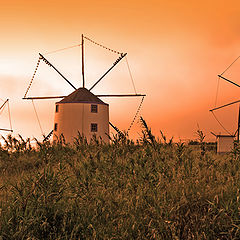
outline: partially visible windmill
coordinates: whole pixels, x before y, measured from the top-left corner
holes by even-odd
[[[137,93],[126,57],[127,53],[123,53],[113,50],[98,43],[82,35],[82,39],[81,44],[69,47],[69,48],[81,46],[82,52],[82,87],[78,88],[73,85],[60,71],[41,54],[39,52],[39,57],[37,65],[32,78],[24,96],[23,99],[30,100],[48,99],[63,99],[56,103],[55,112],[54,128],[45,138],[45,140],[50,138],[54,132],[55,139],[63,135],[68,142],[72,142],[74,138],[79,134],[84,135],[89,141],[94,134],[107,142],[109,133],[109,123],[114,129],[118,129],[113,124],[109,122],[109,106],[98,98],[115,97],[142,97],[142,99],[134,117],[128,129],[128,132],[130,130],[139,113],[141,106],[146,95]],[[56,71],[74,90],[69,96],[42,96],[28,97],[27,95],[36,73],[41,60]],[[96,45],[114,53],[120,56],[117,59],[109,69],[88,89],[85,86],[84,61],[84,40],[87,40]],[[93,88],[103,80],[104,78],[123,58],[125,58],[132,81],[135,93],[133,94],[101,94],[95,95],[91,92]],[[68,49],[65,48],[58,51]],[[38,115],[37,117],[39,121]]]
[[[239,104],[238,119],[236,130],[234,134],[231,134],[224,126],[219,120],[214,113],[217,110],[219,110],[238,103],[240,102],[240,100],[237,100],[217,107],[216,106],[213,108],[209,110],[213,115],[216,120],[219,124],[224,130],[224,131],[228,133],[226,135],[216,134],[211,132],[212,134],[216,136],[218,145],[218,152],[227,152],[231,151],[234,145],[234,138],[237,137],[237,141],[239,144],[240,126],[240,106]],[[218,81],[221,79],[235,86],[240,87],[240,85],[229,79],[224,76],[223,75],[240,57],[240,56],[232,62],[225,70],[222,74],[218,75]],[[218,90],[217,93],[218,95]],[[217,95],[216,98],[217,100]]]
[[[9,128],[4,128],[0,126],[0,131],[11,132],[13,132],[11,119],[10,108],[9,103],[9,99],[5,100],[5,101],[1,99],[2,103],[3,102],[1,106],[0,107],[0,115],[2,114],[6,107],[7,107],[8,114]]]

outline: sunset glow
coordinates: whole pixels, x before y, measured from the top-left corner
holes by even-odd
[[[218,79],[217,75],[222,73],[240,54],[240,36],[239,32],[240,14],[240,1],[204,0],[199,2],[183,0],[165,1],[161,0],[137,1],[130,0],[116,1],[108,0],[96,1],[62,0],[58,1],[52,0],[32,1],[24,0],[1,1],[0,18],[1,34],[0,77],[1,83],[0,98],[4,100],[9,98],[14,134],[20,134],[26,137],[40,137],[41,135],[31,101],[22,100],[37,63],[39,52],[43,54],[80,43],[82,34],[112,49],[126,53],[137,92],[146,94],[141,114],[151,128],[155,135],[160,136],[161,129],[169,138],[173,136],[175,140],[193,139],[198,126],[203,130],[209,140],[215,140],[210,132],[225,133],[209,111],[215,104]],[[68,95],[74,90],[55,72],[45,64],[41,63],[28,96]],[[85,48],[85,65],[86,87],[89,88],[111,65],[119,56],[86,41]],[[47,59],[57,67],[72,83],[78,87],[82,86],[81,67],[81,48],[77,47],[64,51],[45,55]],[[92,90],[96,94],[134,93],[134,90],[125,59],[117,66]],[[102,99],[109,103],[110,119],[119,129],[126,130],[131,122],[140,103],[141,97],[136,99]],[[46,134],[53,129],[54,109],[55,100],[41,100],[35,102],[43,130]],[[219,84],[217,105],[223,104],[240,99],[238,88],[220,79]],[[237,124],[238,105],[234,105],[215,113],[230,133],[236,132]],[[224,75],[240,84],[239,66],[240,68],[240,59]],[[129,135],[134,138],[138,137],[141,130],[137,121]],[[8,125],[8,117],[5,113],[0,118],[0,123],[3,127]]]

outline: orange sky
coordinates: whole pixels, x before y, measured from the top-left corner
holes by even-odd
[[[49,0],[33,1],[10,0],[1,2],[0,15],[1,42],[0,47],[0,74],[1,86],[0,99],[10,98],[12,121],[15,134],[19,133],[26,137],[41,136],[31,102],[21,100],[32,76],[38,57],[38,52],[43,53],[73,45],[78,44],[82,33],[92,39],[114,49],[128,53],[127,57],[129,62],[138,93],[147,93],[141,113],[152,129],[154,134],[159,135],[160,128],[169,138],[173,135],[176,140],[194,138],[198,123],[209,139],[213,139],[209,131],[224,133],[208,110],[214,106],[217,84],[217,76],[235,59],[240,55],[240,5],[239,1],[230,0],[194,1],[179,0],[167,1],[158,0],[140,1],[123,0],[118,2],[109,0],[95,1],[60,0],[56,1]],[[39,70],[29,95],[69,94],[72,89],[50,69],[42,63]],[[86,43],[86,75],[87,87],[90,87],[101,74],[110,67],[116,56],[93,45]],[[81,74],[80,49],[76,48],[67,51],[45,56],[67,77],[76,85],[80,86]],[[123,61],[92,91],[96,93],[132,93],[133,91],[125,60]],[[110,120],[121,129],[127,129],[133,117],[139,103],[140,99],[131,100],[125,99],[120,101],[103,99],[110,104]],[[35,102],[44,132],[48,133],[52,129],[53,121],[54,101]],[[216,113],[229,131],[233,132],[236,128],[237,106],[233,106],[220,112]],[[238,99],[238,89],[220,80],[220,85],[218,103],[223,104],[232,100]],[[228,73],[236,82],[240,82],[237,70],[240,65],[240,59]],[[9,125],[4,114],[0,116],[2,126]],[[136,131],[140,131],[136,126],[130,136],[137,136]]]

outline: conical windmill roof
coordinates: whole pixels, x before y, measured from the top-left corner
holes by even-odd
[[[85,88],[80,88],[76,90],[69,95],[65,97],[60,101],[57,103],[90,103],[101,104],[108,105],[101,100],[87,89]]]

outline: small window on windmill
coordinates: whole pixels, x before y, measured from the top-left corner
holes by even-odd
[[[91,132],[97,132],[98,130],[98,125],[95,123],[91,123]]]
[[[93,113],[97,113],[98,111],[98,105],[96,105],[92,104],[91,107],[91,112]]]
[[[54,125],[54,131],[57,131],[58,125],[56,122]]]
[[[56,113],[59,112],[59,105],[56,105],[55,113],[56,111]]]

